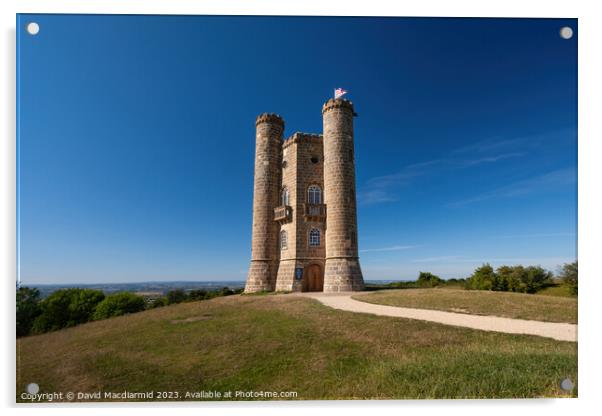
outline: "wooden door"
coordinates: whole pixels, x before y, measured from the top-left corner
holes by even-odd
[[[319,291],[319,292],[323,291],[323,277],[321,267],[318,265],[310,265],[306,270],[306,280],[307,278],[306,290],[313,292]]]

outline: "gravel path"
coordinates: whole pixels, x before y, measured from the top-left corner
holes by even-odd
[[[557,323],[507,318],[492,316],[475,315],[424,309],[408,308],[373,304],[352,299],[351,296],[358,293],[346,293],[328,294],[317,292],[305,292],[296,296],[306,296],[316,299],[325,305],[333,308],[353,312],[366,313],[385,316],[398,317],[421,320],[456,326],[488,331],[533,335],[550,338],[561,341],[577,342],[577,324]]]

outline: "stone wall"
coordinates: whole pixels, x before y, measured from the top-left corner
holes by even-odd
[[[324,232],[325,221],[307,220],[304,215],[304,206],[308,199],[308,189],[310,185],[318,185],[323,191],[323,141],[321,135],[301,133],[297,132],[283,143],[282,188],[287,188],[289,193],[289,203],[292,208],[292,216],[291,221],[282,223],[281,230],[287,231],[287,248],[280,251],[280,264],[277,277],[276,291],[300,291],[304,289],[304,275],[301,280],[295,279],[295,268],[305,269],[308,264],[318,264],[324,270],[325,243]],[[319,247],[309,247],[309,233],[312,228],[320,229],[321,243]]]
[[[279,258],[278,241],[278,224],[274,220],[274,208],[278,204],[280,184],[281,154],[282,135],[284,130],[284,121],[279,115],[264,113],[256,118],[256,145],[253,202],[252,255],[245,292],[271,291],[275,290],[276,276]]]

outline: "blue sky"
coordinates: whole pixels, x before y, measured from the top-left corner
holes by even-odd
[[[539,264],[551,270],[576,258],[577,185],[577,19],[468,19],[41,15],[18,16],[18,147],[20,277],[24,284],[122,282],[157,280],[244,280],[250,257],[255,116],[266,111],[280,113],[286,120],[285,136],[297,131],[321,132],[321,107],[336,86],[347,89],[359,115],[355,120],[360,259],[365,279],[412,279],[421,271],[430,271],[447,278],[467,276],[479,264]],[[30,20],[40,23],[40,34],[31,37],[23,29]],[[576,34],[568,41],[558,35],[562,26],[571,26]]]

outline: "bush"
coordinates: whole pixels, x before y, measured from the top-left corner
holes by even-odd
[[[466,279],[462,278],[450,278],[445,281],[445,285],[454,286],[460,286],[465,285],[466,281]]]
[[[24,336],[30,334],[34,321],[41,313],[41,309],[39,304],[40,300],[40,294],[37,288],[20,287],[17,292],[16,297],[16,333],[17,337]]]
[[[220,296],[229,296],[234,294],[235,292],[229,288],[227,287],[223,287],[219,293]]]
[[[496,278],[493,268],[488,264],[483,264],[481,267],[477,268],[467,281],[466,286],[467,289],[488,290],[492,290],[494,286],[494,282]]]
[[[198,301],[203,300],[208,298],[208,292],[205,290],[200,289],[196,290],[191,290],[188,295],[188,299],[192,301]]]
[[[104,299],[104,295],[102,291],[88,289],[72,288],[58,290],[40,302],[41,313],[34,322],[32,328],[33,332],[40,333],[59,329],[76,325],[90,321],[97,305]]]
[[[149,309],[153,309],[159,307],[167,306],[168,305],[168,301],[166,297],[158,297],[149,303],[147,307]]]
[[[109,296],[97,305],[93,318],[94,320],[98,320],[141,311],[145,309],[145,301],[143,297],[127,292],[120,292]]]
[[[429,272],[420,272],[417,282],[418,286],[424,288],[429,288],[439,286],[445,282],[439,277]]]
[[[524,267],[519,265],[520,266],[500,266],[497,270],[497,284],[498,290],[502,290],[514,292],[526,292],[525,275],[525,271]]]
[[[559,275],[560,279],[569,287],[571,294],[576,295],[578,294],[578,262],[577,261],[570,263],[564,264]]]
[[[525,269],[521,279],[523,284],[524,290],[527,293],[535,293],[550,284],[552,279],[552,274],[546,271],[539,266],[530,266]]]
[[[489,264],[485,264],[476,270],[466,283],[466,288],[470,289],[517,292],[526,293],[534,293],[542,289],[551,283],[552,274],[539,266],[532,266],[524,267],[520,265],[516,266],[500,266],[495,272]]]
[[[175,304],[180,303],[188,299],[188,297],[184,290],[180,289],[176,289],[174,290],[170,290],[167,294],[167,298],[168,304]]]

